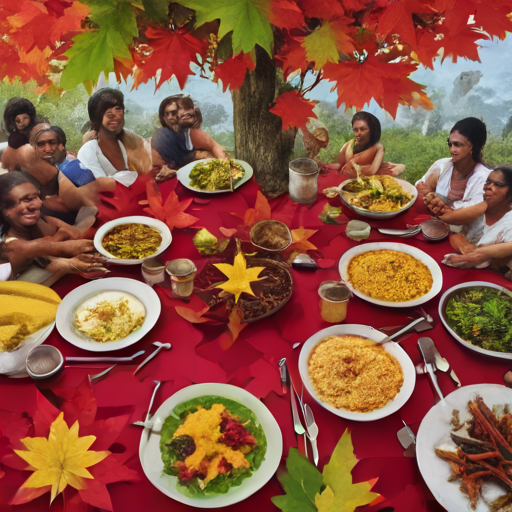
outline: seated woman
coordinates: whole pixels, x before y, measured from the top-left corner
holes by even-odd
[[[29,142],[29,136],[31,129],[36,125],[36,110],[33,104],[28,99],[17,97],[13,97],[7,103],[4,112],[4,125],[9,134],[8,143],[9,148],[15,150]],[[6,156],[9,157],[9,151]]]
[[[31,175],[22,171],[14,171],[0,176],[0,261],[10,263],[13,277],[49,285],[67,273],[84,273],[86,277],[93,277],[90,272],[99,271],[102,276],[104,258],[92,253],[94,246],[92,241],[78,239],[81,231],[88,228],[96,216],[86,215],[82,223],[75,228],[55,220],[49,224],[41,218],[41,201],[39,193],[39,184]]]
[[[191,98],[180,94],[165,98],[161,103],[159,109],[159,117],[162,127],[157,129],[151,139],[153,165],[167,166],[156,178],[161,180],[164,173],[169,174],[168,169],[178,169],[194,160],[211,157],[216,158],[225,158],[224,149],[210,136],[200,129],[202,118],[200,110],[196,108]]]
[[[465,227],[462,234],[453,234],[450,240],[454,248],[462,253],[461,255],[452,254],[445,256],[443,263],[452,266],[468,268],[473,267],[482,268],[490,265],[506,274],[508,278],[512,279],[512,226],[512,168],[508,166],[500,166],[490,173],[483,187],[483,193],[485,213],[475,221]]]
[[[360,173],[364,176],[379,174],[384,175],[396,176],[403,172],[406,167],[402,164],[395,164],[383,161],[385,151],[383,145],[379,143],[381,135],[381,126],[379,120],[373,115],[367,112],[362,111],[356,113],[352,119],[352,127],[354,135],[353,139],[344,144],[340,152],[338,160],[341,167],[340,173],[343,175],[344,179],[356,178],[357,174],[353,164],[360,166]]]
[[[444,158],[435,162],[426,173],[416,184],[419,195],[423,197],[424,203],[431,212],[442,220],[453,225],[462,225],[467,224],[481,216],[485,210],[483,200],[483,186],[491,170],[484,166],[482,160],[482,151],[486,142],[487,132],[485,124],[479,119],[471,117],[457,122],[450,131],[448,142],[451,158]]]

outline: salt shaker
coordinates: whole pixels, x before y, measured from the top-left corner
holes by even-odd
[[[184,298],[188,297],[192,294],[194,286],[194,281],[197,271],[195,264],[189,259],[182,258],[170,261],[166,265],[166,272],[170,275],[171,279],[172,290],[177,297]]]

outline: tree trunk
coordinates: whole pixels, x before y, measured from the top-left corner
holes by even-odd
[[[275,197],[288,190],[288,165],[293,149],[296,131],[293,127],[283,132],[281,118],[268,111],[276,97],[277,77],[277,69],[274,62],[262,48],[256,46],[256,68],[252,71],[248,71],[243,84],[239,90],[232,91],[234,114],[235,149],[236,157],[247,162],[253,167],[256,181],[266,196]]]

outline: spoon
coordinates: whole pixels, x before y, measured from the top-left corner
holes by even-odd
[[[156,356],[160,351],[163,347],[167,350],[168,350],[173,346],[169,343],[162,343],[157,341],[152,344],[158,347],[155,351],[146,358],[136,369],[133,374],[134,376],[141,370],[143,366]]]
[[[102,357],[66,357],[66,362],[124,362],[131,361],[135,358],[145,353],[145,351],[141,350],[131,356],[127,357],[108,357],[110,356]]]
[[[505,373],[503,376],[503,380],[506,387],[512,388],[512,366],[511,369],[506,372]]]

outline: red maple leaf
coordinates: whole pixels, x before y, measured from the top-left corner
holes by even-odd
[[[197,63],[197,54],[204,54],[206,47],[205,41],[198,40],[184,29],[180,29],[174,32],[161,28],[148,27],[145,34],[148,39],[147,45],[152,48],[152,52],[148,57],[141,59],[134,77],[134,88],[138,87],[141,83],[145,83],[155,76],[157,71],[161,69],[161,74],[155,89],[157,89],[174,75],[178,81],[180,88],[184,88],[188,75],[194,75],[190,68],[191,61]]]
[[[274,57],[280,63],[285,79],[291,73],[298,69],[305,71],[308,67],[309,64],[306,57],[306,53],[305,49],[302,45],[303,37],[293,37],[285,34],[284,43],[281,47],[279,54]]]
[[[152,180],[147,182],[146,187],[147,195],[150,208],[147,211],[154,214],[157,219],[165,222],[171,231],[175,228],[185,228],[194,224],[199,219],[184,212],[194,199],[192,197],[180,202],[176,193],[172,190],[166,200],[162,207],[162,200],[160,190],[157,184]]]
[[[301,10],[296,3],[290,0],[272,0],[271,7],[271,11],[269,19],[272,24],[280,28],[287,29],[293,29],[305,25],[304,16]]]
[[[398,0],[387,7],[382,13],[378,22],[378,32],[384,37],[391,33],[395,33],[399,34],[403,42],[409,44],[415,51],[417,47],[416,32],[413,21],[413,10],[416,6],[416,1],[404,0]]]
[[[475,2],[475,14],[474,16],[476,28],[481,28],[492,37],[495,36],[501,39],[505,39],[507,32],[512,32],[512,20],[509,16],[512,8],[509,1],[501,0],[489,0],[484,3],[479,2]]]
[[[243,83],[247,70],[254,70],[255,64],[250,55],[240,52],[238,55],[230,57],[221,64],[215,67],[215,76],[222,81],[223,87],[223,92],[225,92],[228,86],[233,90],[239,89]]]
[[[277,98],[273,107],[269,111],[282,118],[282,128],[285,130],[292,126],[299,128],[305,128],[309,118],[317,118],[317,117],[313,110],[316,102],[304,99],[296,90],[282,94]]]
[[[298,5],[303,11],[305,16],[309,18],[316,18],[328,20],[334,18],[343,16],[345,13],[341,3],[337,0],[297,0]]]
[[[33,79],[41,83],[42,77],[37,73],[37,68],[20,62],[20,57],[15,48],[4,41],[0,40],[0,76],[12,78],[19,77],[23,83]]]

